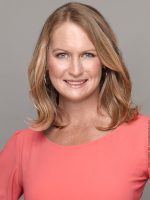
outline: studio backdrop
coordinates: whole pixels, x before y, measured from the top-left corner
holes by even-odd
[[[46,19],[54,9],[67,2],[62,0],[57,1],[47,0],[29,0],[25,1],[15,0],[12,1],[8,0],[0,0],[0,150],[13,133],[17,130],[27,127],[27,123],[26,122],[28,118],[33,118],[36,114],[32,103],[28,93],[28,86],[27,69],[31,59],[34,48],[42,27]],[[150,94],[149,90],[150,82],[150,22],[149,24],[150,16],[150,0],[96,0],[77,1],[88,4],[89,4],[97,8],[104,16],[110,24],[118,38],[120,47],[126,64],[130,74],[133,86],[132,93],[134,102],[139,105],[143,114],[150,115]],[[148,183],[144,191],[143,200],[150,200],[150,183]]]

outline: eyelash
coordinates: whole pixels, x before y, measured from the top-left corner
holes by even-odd
[[[65,57],[60,57],[60,55],[67,55],[67,53],[60,53],[56,54],[56,57],[60,58],[64,58]],[[85,53],[85,55],[91,55],[89,56],[87,57],[95,57],[95,55],[91,53]]]

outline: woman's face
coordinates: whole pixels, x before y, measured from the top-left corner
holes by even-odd
[[[49,73],[50,78],[53,85],[58,92],[61,99],[65,100],[69,100],[73,102],[78,102],[86,98],[86,99],[92,97],[97,98],[99,91],[99,85],[101,77],[102,68],[102,64],[100,60],[97,55],[97,53],[94,46],[88,37],[85,31],[79,26],[74,23],[70,22],[65,22],[54,31],[49,48],[48,56],[47,61]]]

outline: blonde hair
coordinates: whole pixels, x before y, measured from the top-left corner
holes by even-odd
[[[94,8],[88,5],[82,3],[74,2],[69,2],[56,9],[47,19],[43,27],[36,45],[30,65],[29,64],[28,74],[30,89],[29,93],[33,100],[36,108],[37,114],[37,119],[31,121],[31,128],[35,130],[42,131],[49,129],[52,125],[62,128],[68,124],[63,124],[62,118],[61,116],[66,114],[62,108],[60,108],[58,104],[59,100],[59,95],[51,83],[51,82],[46,71],[47,59],[47,54],[48,48],[50,44],[52,35],[55,30],[63,23],[67,21],[73,22],[82,27],[89,37],[96,49],[98,55],[102,62],[105,67],[101,69],[107,69],[107,76],[103,70],[100,83],[100,87],[99,100],[98,104],[97,111],[100,112],[102,107],[107,113],[111,119],[111,123],[106,127],[97,127],[97,129],[102,130],[109,130],[117,127],[123,122],[128,122],[135,119],[138,114],[138,106],[133,105],[131,98],[131,82],[128,71],[123,60],[122,56],[117,43],[116,37],[111,28],[100,12]],[[45,77],[48,82],[48,86],[45,82]]]

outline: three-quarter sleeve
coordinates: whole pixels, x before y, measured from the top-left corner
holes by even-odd
[[[0,153],[0,200],[18,200],[21,196],[23,193],[23,189],[21,181],[21,169],[20,165],[21,161],[21,151],[19,139],[19,135],[20,131],[16,131],[10,138],[6,144],[4,146]]]

